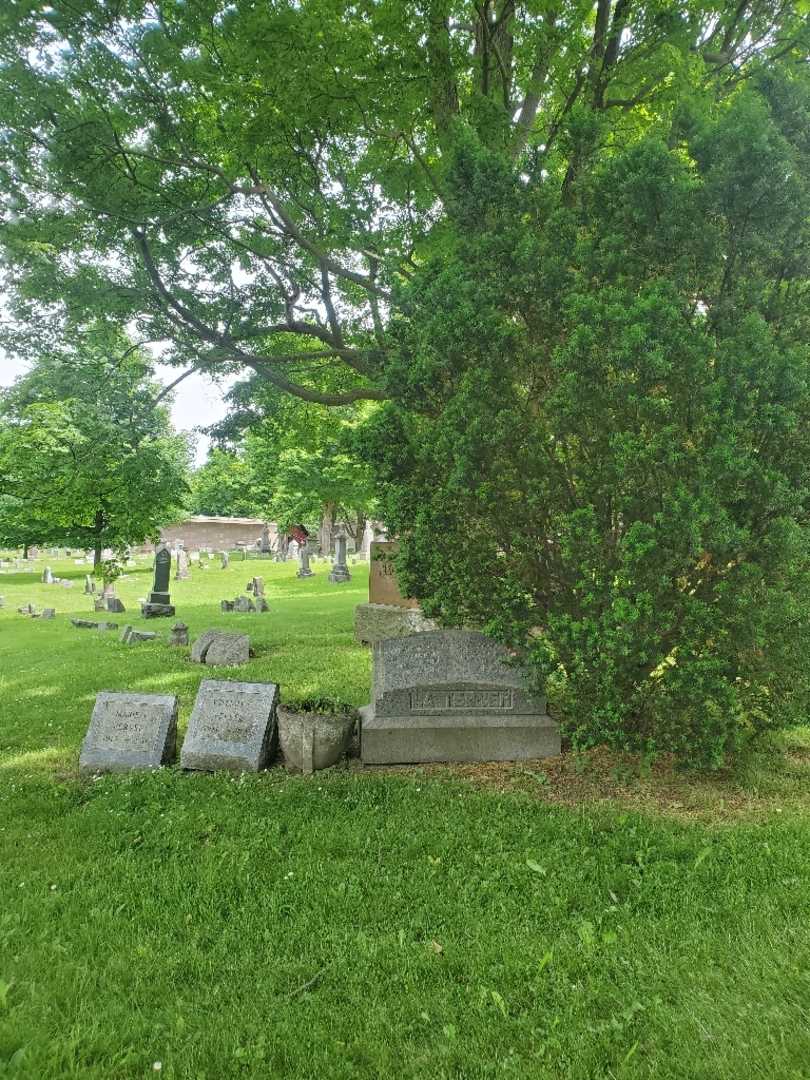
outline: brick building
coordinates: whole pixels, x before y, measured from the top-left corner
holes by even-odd
[[[274,522],[267,523],[260,519],[231,517],[213,517],[196,515],[161,529],[161,539],[173,547],[180,540],[187,551],[208,549],[217,551],[256,546],[261,537],[263,529],[267,526],[271,545],[275,545],[277,538],[277,528]]]

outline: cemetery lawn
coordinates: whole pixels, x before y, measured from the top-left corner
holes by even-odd
[[[187,776],[176,770],[82,781],[76,774],[77,754],[98,689],[178,694],[182,735],[203,670],[163,643],[122,646],[115,635],[73,629],[68,615],[96,618],[82,593],[83,567],[54,562],[54,573],[76,579],[74,589],[40,585],[34,572],[0,574],[0,911],[0,1076],[118,1078],[484,1078],[796,1078],[810,1076],[810,741],[802,731],[720,779],[682,777],[664,765],[640,780],[605,755],[517,766],[373,771],[349,765],[304,780],[276,767],[257,777]],[[359,704],[369,697],[370,657],[352,638],[353,607],[366,596],[365,567],[357,565],[351,585],[330,586],[323,562],[307,582],[295,579],[295,564],[233,563],[227,572],[216,563],[171,588],[178,612],[195,635],[210,626],[248,630],[258,653],[246,668],[218,670],[216,677],[280,682],[282,697],[319,695]],[[271,612],[264,615],[221,615],[218,600],[238,594],[252,573],[264,573]],[[132,618],[151,578],[145,560],[117,589],[129,612],[111,619],[165,632],[172,621]],[[53,621],[24,620],[15,609],[27,601],[58,608]]]

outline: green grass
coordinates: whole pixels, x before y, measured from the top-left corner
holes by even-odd
[[[739,777],[717,781],[716,816],[706,812],[712,783],[701,780],[700,814],[687,821],[667,810],[672,777],[649,780],[667,799],[641,809],[625,776],[569,807],[549,803],[557,782],[552,766],[472,770],[330,771],[305,780],[277,768],[250,778],[186,776],[175,770],[82,782],[75,774],[78,749],[98,689],[136,689],[179,694],[183,727],[204,671],[164,644],[121,646],[116,636],[70,628],[67,612],[88,614],[79,569],[62,562],[53,570],[78,577],[74,590],[40,586],[32,574],[0,575],[6,606],[0,613],[0,1076],[124,1078],[160,1075],[165,1077],[470,1078],[497,1076],[565,1078],[804,1078],[810,1076],[810,830],[803,800],[808,774],[801,738],[792,744],[794,758],[771,750]],[[247,669],[227,669],[225,677],[278,681],[289,696],[328,695],[359,704],[368,698],[369,656],[352,641],[352,607],[366,595],[363,566],[349,586],[328,586],[322,563],[314,580],[296,581],[294,564],[264,566],[271,612],[264,615],[220,615],[217,601],[241,591],[258,564],[217,564],[172,587],[179,614],[195,634],[212,625],[249,629],[258,653]],[[755,814],[727,814],[727,792],[744,790],[751,799],[765,787]],[[150,579],[143,569],[117,587],[131,612]],[[26,621],[14,609],[29,600],[61,611],[53,622]]]

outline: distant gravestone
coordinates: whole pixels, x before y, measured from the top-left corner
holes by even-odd
[[[260,551],[266,554],[271,551],[270,532],[268,526],[264,526],[261,533],[260,546]]]
[[[248,662],[250,645],[248,635],[242,634],[219,633],[210,644],[205,653],[204,661],[207,666],[230,666],[243,664]]]
[[[95,583],[92,578],[90,574],[85,575],[84,593],[87,595],[93,595],[96,591],[96,587]]]
[[[190,658],[192,662],[200,663],[204,663],[205,659],[205,655],[211,643],[221,631],[211,629],[204,632],[196,639],[191,648]]]
[[[188,627],[185,623],[178,621],[172,626],[168,644],[178,646],[185,646],[189,644],[189,636]]]
[[[182,548],[178,548],[177,555],[176,580],[186,580],[190,578],[189,563],[189,558],[188,553]]]
[[[336,536],[337,546],[337,551],[333,568],[327,579],[332,583],[341,583],[351,581],[351,576],[346,563],[347,539],[345,534],[341,533]]]
[[[248,591],[252,592],[254,597],[264,596],[264,579],[261,577],[253,577],[250,582]]]
[[[54,608],[44,608],[41,614],[41,618],[46,619],[53,619],[56,613]]]
[[[310,555],[307,544],[305,543],[300,545],[299,554],[299,567],[296,576],[300,578],[306,578],[314,575],[310,567]]]
[[[240,596],[235,599],[233,609],[235,612],[244,613],[252,612],[256,610],[256,606],[250,598],[246,596]]]
[[[169,584],[171,569],[171,553],[167,545],[163,544],[156,550],[153,588],[145,603],[140,606],[143,617],[175,616],[175,607],[170,603]]]
[[[101,692],[97,695],[89,728],[80,752],[79,767],[82,773],[121,771],[133,769],[154,769],[172,761],[176,755],[177,698],[171,695]]]
[[[379,641],[373,648],[373,703],[362,710],[361,755],[364,764],[414,763],[436,761],[485,761],[531,759],[560,754],[559,726],[546,714],[545,701],[534,698],[527,686],[524,672],[512,663],[508,649],[476,631],[438,630]]]
[[[222,613],[229,613],[234,611],[234,601],[222,600],[220,605]]]
[[[42,575],[41,579],[42,583],[47,584],[54,584],[54,579],[53,574],[50,566],[45,566]]]
[[[369,589],[369,603],[393,605],[405,608],[415,608],[420,605],[417,599],[403,597],[398,585],[394,563],[399,546],[396,541],[373,541],[370,546]]]
[[[229,555],[227,551],[221,551],[221,569],[228,569],[229,565]]]
[[[267,601],[264,596],[260,596],[256,602],[256,607],[257,611],[261,613],[265,613],[270,610],[269,605]]]
[[[216,771],[221,770],[254,772],[266,767],[275,748],[276,738],[276,710],[278,699],[277,684],[204,680],[200,685],[181,754],[180,764],[185,769],[196,771]]]
[[[104,601],[106,611],[117,614],[124,613],[126,609],[122,601],[117,596],[107,596]]]

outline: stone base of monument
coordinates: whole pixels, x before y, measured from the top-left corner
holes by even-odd
[[[159,617],[173,617],[177,614],[174,606],[169,604],[155,604],[147,602],[141,605],[141,613],[144,618]]]
[[[476,762],[526,760],[559,755],[561,747],[558,725],[547,715],[497,716],[472,713],[450,716],[443,714],[422,715],[416,721],[412,715],[377,717],[373,705],[361,708],[361,758],[364,764],[402,764],[436,762]]]
[[[351,581],[351,575],[347,567],[336,565],[328,576],[328,581],[332,583],[342,583]]]
[[[147,601],[141,604],[141,615],[146,618],[155,617],[172,617],[176,615],[175,608],[170,602],[170,596],[168,592],[158,592],[152,591],[148,596]]]
[[[560,754],[559,726],[546,713],[545,701],[532,695],[525,674],[506,648],[478,632],[465,630],[438,630],[382,640],[373,647],[373,703],[361,710],[361,758],[364,764],[404,764],[428,762],[464,762],[524,760]]]
[[[437,630],[437,623],[425,617],[420,608],[406,608],[398,605],[369,603],[357,605],[355,609],[355,639],[361,643],[372,644],[387,638],[399,637],[415,633]]]

